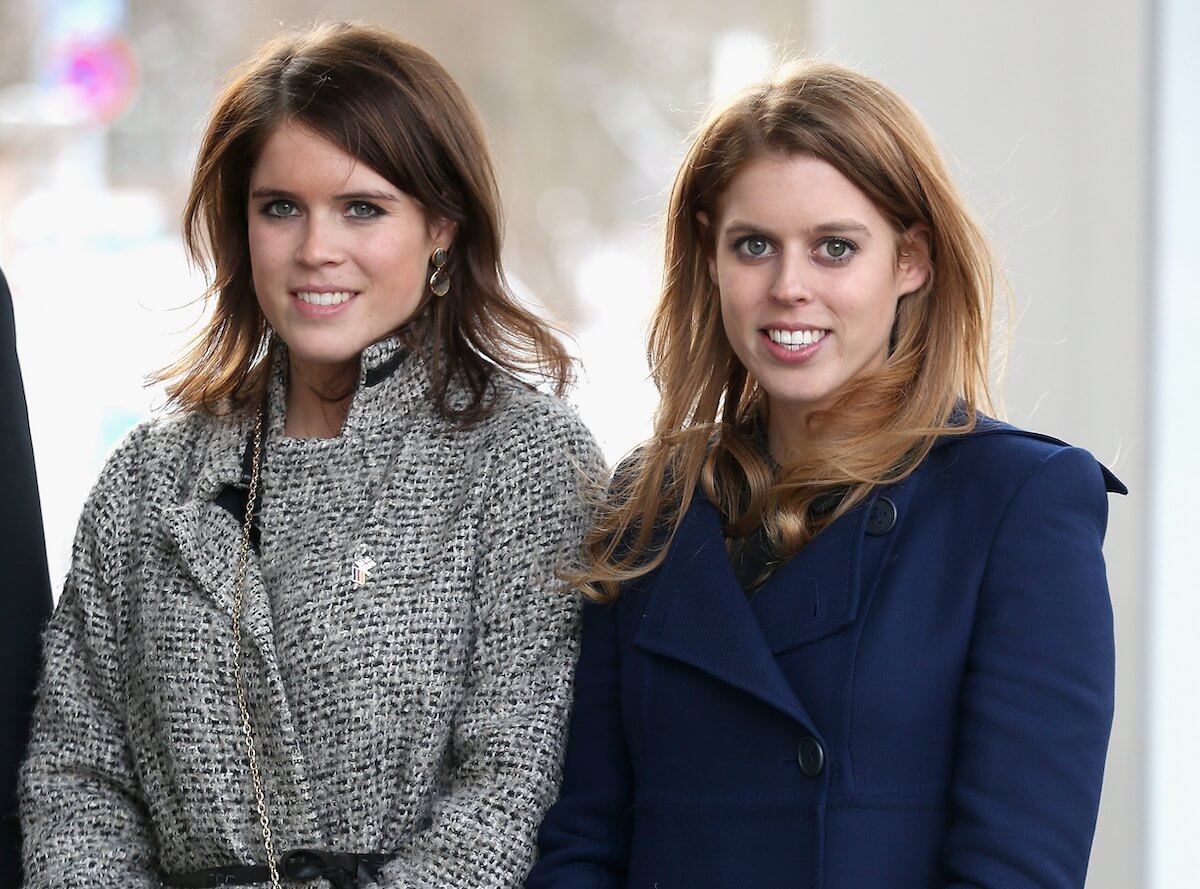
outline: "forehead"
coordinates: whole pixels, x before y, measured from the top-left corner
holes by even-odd
[[[718,213],[722,225],[735,220],[769,223],[780,226],[791,221],[807,226],[835,219],[853,219],[872,228],[887,224],[878,209],[862,190],[830,163],[814,156],[802,154],[768,154],[747,162],[732,178],[718,200]]]
[[[284,122],[274,128],[266,138],[251,170],[250,179],[252,188],[268,185],[295,187],[299,185],[307,185],[317,189],[323,186],[339,188],[350,182],[378,187],[388,183],[380,174],[324,136],[309,128],[290,122]]]

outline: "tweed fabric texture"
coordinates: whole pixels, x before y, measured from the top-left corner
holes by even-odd
[[[381,888],[519,886],[532,861],[534,831],[556,792],[577,642],[578,596],[563,591],[553,572],[575,552],[588,519],[579,485],[604,469],[593,437],[564,403],[498,375],[499,406],[490,418],[467,430],[454,430],[433,409],[426,363],[391,338],[364,351],[358,389],[341,435],[322,441],[283,437],[284,358],[272,381],[261,518],[261,558],[252,555],[246,589],[244,663],[276,847],[396,853],[381,877]],[[241,460],[252,426],[187,413],[139,425],[112,455],[84,509],[65,588],[45,639],[45,666],[21,788],[28,887],[158,887],[161,873],[264,860],[243,746],[232,675],[231,613],[241,522],[213,501],[225,486],[243,481]],[[375,560],[365,585],[354,583],[352,567],[360,556]],[[396,369],[372,386],[369,371],[394,364]]]

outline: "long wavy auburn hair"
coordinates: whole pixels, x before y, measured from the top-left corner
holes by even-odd
[[[560,395],[570,383],[574,364],[548,325],[513,298],[500,265],[501,220],[499,198],[490,154],[479,118],[463,92],[433,56],[384,30],[359,24],[333,23],[268,42],[241,67],[216,102],[202,140],[183,217],[183,234],[190,258],[208,274],[215,311],[182,358],[153,377],[166,383],[171,406],[240,417],[258,406],[265,390],[273,339],[253,291],[248,235],[248,190],[251,171],[267,138],[283,123],[301,126],[329,140],[419,202],[428,216],[455,222],[457,231],[449,253],[450,292],[444,297],[430,298],[403,329],[412,346],[429,352],[434,401],[443,415],[460,426],[474,423],[491,411],[491,380],[497,368],[550,382]],[[470,393],[466,401],[453,399],[448,386],[457,375]]]
[[[619,467],[584,544],[583,568],[574,579],[596,601],[615,598],[620,585],[658,567],[697,490],[719,510],[728,544],[763,526],[777,558],[794,555],[821,529],[860,503],[874,487],[902,480],[925,458],[937,437],[971,431],[977,410],[992,411],[988,386],[991,313],[997,275],[990,245],[953,183],[934,140],[914,110],[883,83],[834,63],[805,59],[785,67],[774,78],[745,90],[702,122],[674,182],[666,218],[664,281],[649,334],[648,359],[660,397],[652,437]],[[776,470],[763,449],[768,407],[764,392],[735,354],[724,333],[718,291],[709,274],[713,226],[701,225],[699,214],[716,221],[725,190],[746,164],[763,156],[807,155],[830,163],[869,198],[900,236],[916,226],[927,232],[928,277],[919,290],[900,297],[886,366],[852,379],[827,409],[810,413],[805,441],[792,443],[798,455]]]

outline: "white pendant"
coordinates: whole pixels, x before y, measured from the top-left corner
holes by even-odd
[[[377,564],[374,560],[369,557],[364,555],[357,558],[353,564],[351,576],[353,581],[356,586],[364,586],[369,579],[371,571]]]

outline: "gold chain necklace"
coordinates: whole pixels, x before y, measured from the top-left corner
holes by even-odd
[[[242,670],[242,613],[245,583],[248,567],[254,509],[259,486],[262,449],[262,424],[263,412],[260,407],[255,420],[252,470],[243,527],[238,567],[235,582],[232,623],[234,658],[234,677],[247,759],[254,792],[272,889],[281,889],[274,843],[256,751],[255,740],[249,712],[248,698]]]

